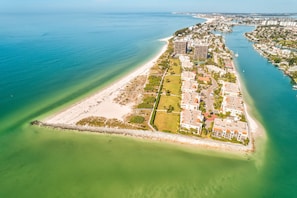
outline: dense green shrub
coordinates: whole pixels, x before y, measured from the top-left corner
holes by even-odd
[[[134,116],[130,118],[130,122],[133,123],[141,124],[142,123],[145,121],[145,118],[141,116]]]

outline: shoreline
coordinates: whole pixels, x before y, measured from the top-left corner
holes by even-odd
[[[244,103],[244,107],[246,118],[250,132],[250,140],[249,145],[251,144],[254,152],[256,151],[256,147],[255,144],[258,143],[257,138],[261,137],[265,137],[266,133],[266,132],[264,128],[258,120],[251,115],[253,115],[251,111],[251,109],[252,109],[250,105],[248,105],[247,98],[251,98],[244,85],[244,82],[241,77],[238,70],[239,69],[236,61],[233,60],[233,64],[236,66],[235,73],[241,92],[244,90],[246,96],[244,97],[243,98]]]
[[[207,23],[205,24],[210,23],[216,20],[216,18],[212,18],[204,16],[199,15],[195,15],[194,17],[193,15],[193,18],[202,19],[206,20],[202,23]]]
[[[46,123],[38,121],[32,121],[31,125],[42,127],[50,128],[62,131],[65,130],[69,131],[73,131],[81,133],[87,133],[109,135],[134,137],[159,142],[165,142],[177,144],[182,145],[187,145],[196,146],[203,149],[209,149],[214,151],[227,152],[232,154],[236,154],[245,155],[250,154],[254,152],[254,148],[250,144],[246,146],[239,144],[228,142],[219,141],[210,139],[206,139],[197,137],[185,136],[187,135],[169,133],[157,131],[137,130],[125,129],[121,129],[101,127],[79,126],[75,125],[63,124],[54,124]]]
[[[155,63],[159,58],[167,49],[171,37],[163,38],[158,40],[161,42],[166,42],[166,44],[161,48],[157,54],[148,61],[143,64],[139,67],[133,70],[109,85],[101,89],[89,96],[49,116],[41,120],[45,122],[51,124],[75,124],[80,120],[87,117],[100,115],[100,116],[108,118],[114,118],[122,120],[124,116],[132,112],[132,105],[127,105],[123,106],[113,101],[120,93],[122,89],[134,79],[139,76],[143,75],[147,75],[151,67],[153,67]]]
[[[256,122],[254,118],[250,116],[249,108],[246,104],[246,100],[244,107],[246,113],[246,117],[250,131],[249,137],[250,141],[248,145],[237,144],[233,143],[196,137],[187,136],[180,134],[170,134],[162,132],[123,129],[82,126],[77,126],[76,123],[81,120],[88,117],[95,116],[104,117],[108,119],[116,119],[121,120],[127,115],[133,111],[133,105],[120,105],[112,100],[119,95],[122,89],[134,79],[142,75],[146,75],[147,76],[150,69],[168,48],[169,40],[172,36],[158,40],[166,43],[157,54],[150,60],[110,85],[96,92],[92,95],[53,115],[46,118],[41,121],[33,121],[31,125],[43,126],[58,129],[72,130],[82,132],[94,132],[104,134],[120,135],[146,139],[170,142],[189,145],[193,145],[208,149],[221,150],[236,153],[253,153],[255,150],[255,137],[263,133],[263,128],[260,129],[258,122]],[[241,90],[243,89],[237,68],[235,69],[235,73],[238,79],[238,83]],[[235,64],[233,59],[233,64]]]
[[[293,78],[293,73],[288,67],[290,66],[289,61],[289,57],[286,57],[280,54],[280,52],[276,52],[278,58],[280,58],[279,62],[275,61],[274,58],[276,56],[271,57],[272,54],[267,50],[263,50],[262,47],[262,46],[269,47],[270,49],[273,47],[277,48],[277,44],[271,44],[271,41],[267,42],[269,41],[264,42],[260,39],[255,38],[253,35],[249,35],[256,31],[257,33],[257,25],[256,27],[252,32],[248,32],[244,34],[245,38],[249,40],[249,41],[253,43],[253,48],[264,58],[275,67],[282,71],[284,75],[285,75],[291,79],[291,83],[292,85],[296,85],[297,84],[297,80]],[[280,48],[279,49],[279,50],[284,49],[290,50],[291,52],[296,50],[294,47],[284,46]],[[295,64],[291,65],[293,67],[294,65]],[[283,63],[283,67],[282,65]]]

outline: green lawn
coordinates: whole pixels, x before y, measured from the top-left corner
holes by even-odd
[[[181,115],[177,114],[162,112],[157,112],[155,120],[155,122],[154,122],[157,127],[159,131],[163,131],[168,132],[177,133],[179,129],[179,122],[180,116]]]
[[[181,93],[181,77],[179,76],[166,76],[164,80],[163,87],[164,90],[170,90],[170,93],[176,95],[180,95]]]
[[[162,95],[160,99],[159,105],[158,106],[158,110],[166,110],[169,106],[170,105],[174,107],[174,111],[176,112],[180,112],[181,111],[180,104],[181,101],[180,97],[174,96],[170,96]],[[167,108],[164,108],[165,107]]]

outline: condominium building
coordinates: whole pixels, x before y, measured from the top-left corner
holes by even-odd
[[[181,64],[182,68],[185,69],[189,69],[193,68],[193,63],[191,61],[189,56],[184,55],[180,55],[179,57]]]
[[[189,81],[182,81],[182,86],[181,88],[182,92],[196,92],[198,88],[198,84],[197,81],[191,80]]]
[[[196,76],[196,74],[194,72],[190,71],[183,71],[181,74],[181,79],[185,81],[195,80]]]
[[[184,92],[186,93],[182,93],[181,103],[181,107],[182,109],[195,110],[199,110],[200,98],[199,94],[195,92]]]
[[[240,92],[238,84],[234,83],[226,82],[224,80],[222,88],[222,95],[225,96],[223,95],[237,96],[241,93]]]
[[[242,98],[235,96],[225,96],[222,103],[222,109],[224,114],[228,112],[232,113],[230,115],[235,117],[244,113],[244,109],[243,102]]]
[[[201,45],[203,44],[194,46],[194,59],[199,60],[203,60],[207,59],[208,53],[208,45]]]
[[[174,53],[177,55],[182,55],[187,53],[187,48],[188,42],[186,41],[178,40],[180,41],[175,41],[174,44]]]
[[[201,134],[202,126],[203,125],[202,123],[204,118],[201,112],[202,111],[196,110],[191,110],[185,109],[181,112],[180,123],[181,128],[185,128],[190,130],[191,129],[196,130],[196,134]]]
[[[212,131],[212,136],[217,138],[221,138],[228,139],[230,140],[234,138],[238,141],[244,142],[243,141],[248,138],[248,132],[249,132],[247,123],[245,122],[237,121],[229,119],[224,119],[216,118],[214,121],[214,123]]]
[[[207,68],[209,72],[212,72],[217,73],[221,76],[225,75],[226,73],[226,71],[216,66],[212,65],[206,65]]]

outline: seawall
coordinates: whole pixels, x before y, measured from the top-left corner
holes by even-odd
[[[198,138],[200,137],[192,137],[184,135],[178,134],[174,134],[157,131],[153,131],[135,130],[125,129],[107,128],[101,127],[81,126],[65,124],[57,124],[47,123],[39,121],[34,121],[30,123],[35,126],[46,127],[61,130],[68,130],[82,132],[88,132],[104,134],[117,135],[127,136],[140,138],[158,141],[162,141],[174,143],[184,144],[202,147],[204,148],[223,151],[226,151],[234,153],[250,153],[254,151],[254,148],[252,144],[246,146],[239,144],[229,142],[215,141],[217,140]]]

